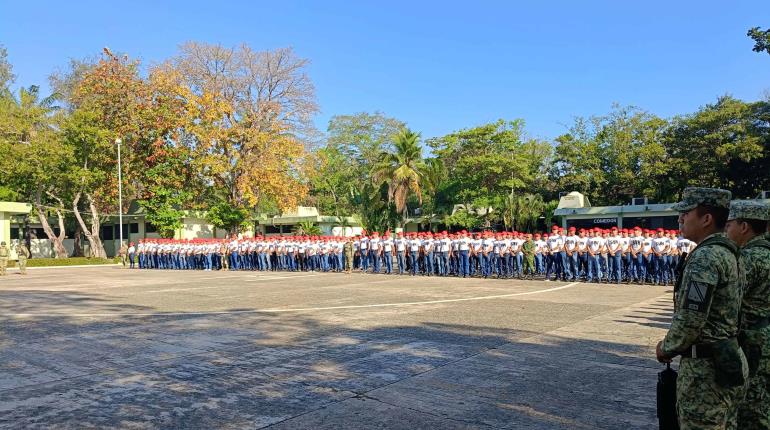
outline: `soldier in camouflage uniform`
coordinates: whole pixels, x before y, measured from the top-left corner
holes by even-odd
[[[343,246],[343,250],[345,259],[345,273],[350,274],[352,270],[353,264],[354,254],[353,239],[349,237]]]
[[[738,247],[723,234],[728,213],[731,193],[725,190],[706,188],[686,188],[683,193],[683,201],[673,206],[679,213],[679,223],[684,237],[698,244],[688,257],[678,277],[675,289],[674,314],[671,326],[664,339],[657,344],[656,353],[659,362],[670,362],[676,355],[681,355],[677,388],[677,410],[681,430],[701,429],[736,429],[738,405],[744,398],[748,382],[748,363],[737,341],[740,309],[745,280],[738,266]]]
[[[21,242],[20,240],[16,248],[16,252],[18,257],[18,266],[22,275],[26,275],[27,260],[31,256],[30,252],[22,240]]]
[[[738,338],[749,362],[749,386],[746,398],[739,408],[738,417],[738,428],[742,430],[770,429],[770,242],[764,236],[770,216],[770,207],[757,201],[735,201],[731,203],[726,231],[729,238],[741,246],[740,266],[746,275],[746,284],[742,303],[741,330]]]
[[[523,274],[531,278],[534,276],[535,272],[534,260],[535,254],[535,245],[532,234],[528,234],[525,241],[522,245],[523,259],[523,265],[524,267]]]
[[[6,270],[10,253],[5,241],[0,242],[0,276],[6,275]]]

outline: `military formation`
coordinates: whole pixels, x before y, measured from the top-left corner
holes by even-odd
[[[630,229],[579,229],[554,226],[550,234],[507,232],[403,233],[366,233],[348,238],[333,236],[300,236],[186,240],[150,239],[120,249],[121,260],[127,254],[130,267],[144,269],[189,270],[231,270],[349,272],[353,270],[376,274],[472,277],[505,279],[516,278],[539,278],[547,280],[673,285],[674,271],[680,256],[689,252],[695,243],[678,235],[676,230],[634,228]]]
[[[725,190],[706,188],[686,188],[683,193],[683,201],[673,207],[680,213],[679,222],[682,236],[694,242],[695,246],[676,268],[674,295],[674,314],[671,326],[664,339],[655,347],[658,361],[669,363],[677,356],[681,356],[676,389],[678,423],[680,429],[766,429],[770,428],[770,302],[770,244],[767,233],[770,208],[757,201],[731,201],[731,193]]]

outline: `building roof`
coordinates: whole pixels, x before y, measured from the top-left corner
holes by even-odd
[[[21,214],[29,214],[32,208],[32,205],[28,203],[12,202],[0,202],[0,212],[2,212],[14,215]]]

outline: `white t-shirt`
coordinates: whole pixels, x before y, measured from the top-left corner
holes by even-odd
[[[393,247],[394,243],[393,239],[389,238],[387,238],[382,240],[382,244],[384,252],[392,252]]]
[[[605,240],[601,237],[590,237],[588,241],[588,246],[591,252],[596,253],[597,253],[602,249],[605,244]]]
[[[694,244],[695,243],[691,241],[682,237],[681,237],[677,239],[676,244],[677,248],[679,249],[680,253],[688,253],[692,250],[691,249]]]
[[[642,252],[647,253],[651,252],[653,239],[651,238],[644,237],[642,243]]]
[[[657,238],[653,239],[652,243],[652,247],[655,252],[658,253],[664,254],[667,252],[669,245],[669,239],[665,237],[661,238]]]
[[[543,252],[546,248],[546,243],[545,241],[541,239],[542,240],[535,240],[535,246],[536,244],[535,252],[538,253],[543,253]]]
[[[572,235],[566,237],[564,243],[565,249],[568,251],[572,251],[570,252],[577,250],[577,244],[578,236]]]
[[[577,237],[576,242],[576,246],[577,250],[581,252],[585,252],[587,250],[588,242],[589,237]]]
[[[410,249],[411,252],[415,252],[419,251],[419,247],[421,246],[421,240],[416,238],[409,241]]]
[[[564,243],[562,237],[558,235],[549,236],[547,240],[548,249],[552,251],[560,251]]]
[[[621,251],[620,242],[621,237],[619,236],[610,236],[607,240],[607,247],[609,252],[613,254],[617,252],[617,251]]]
[[[447,238],[442,238],[440,241],[441,245],[440,250],[442,252],[449,252],[451,247],[451,239]]]
[[[369,242],[369,247],[371,251],[379,251],[380,247],[380,239],[378,238],[371,238]]]
[[[407,240],[403,238],[397,238],[395,241],[396,249],[399,253],[405,251],[407,244]]]
[[[459,238],[457,241],[458,249],[461,251],[468,251],[470,248],[471,239],[470,239],[466,237],[464,238]]]

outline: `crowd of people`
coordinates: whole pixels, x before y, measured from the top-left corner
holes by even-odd
[[[676,230],[634,228],[630,229],[568,228],[553,226],[551,234],[483,231],[470,233],[466,231],[450,232],[392,233],[364,232],[354,237],[324,236],[283,236],[180,240],[168,239],[148,239],[133,243],[125,250],[131,268],[176,270],[289,271],[339,272],[355,270],[376,274],[502,278],[539,278],[550,280],[669,285],[675,281],[674,270],[680,258],[694,247],[694,243],[681,237]]]

